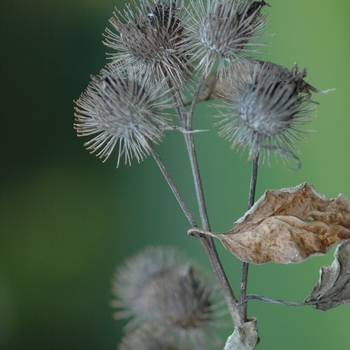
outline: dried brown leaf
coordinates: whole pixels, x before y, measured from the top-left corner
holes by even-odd
[[[307,299],[308,302],[319,301],[316,304],[316,308],[320,310],[325,311],[338,306],[342,304],[346,304],[350,303],[350,241],[346,241],[338,246],[334,255],[335,259],[330,267],[322,267],[320,270],[320,278]]]
[[[268,190],[243,217],[234,223],[234,228],[223,234],[206,233],[220,239],[223,245],[237,257],[241,260],[250,263],[260,264],[272,261],[278,263],[295,263],[302,262],[310,256],[324,254],[334,245],[350,238],[350,207],[346,198],[340,194],[336,199],[327,199],[324,195],[317,193],[313,187],[305,182],[297,186],[280,190]]]

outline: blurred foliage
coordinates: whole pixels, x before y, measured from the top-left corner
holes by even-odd
[[[0,17],[2,53],[0,57],[2,125],[0,129],[1,150],[0,243],[0,348],[24,350],[59,349],[115,349],[121,337],[122,323],[112,320],[110,307],[110,279],[116,265],[148,244],[177,245],[209,268],[205,255],[197,241],[186,236],[187,222],[152,159],[116,170],[112,158],[104,164],[85,150],[73,129],[73,102],[87,86],[90,74],[97,74],[104,65],[107,48],[101,44],[103,32],[117,2],[109,0],[16,1],[4,0],[1,7]],[[348,17],[350,4],[347,0],[270,1],[270,31],[277,34],[271,38],[270,55],[263,57],[290,68],[296,61],[301,68],[307,67],[311,83],[319,89],[336,88],[335,92],[315,97],[320,103],[317,120],[310,126],[317,131],[303,147],[302,168],[297,172],[290,171],[280,162],[261,166],[258,181],[257,198],[267,189],[294,186],[304,181],[313,184],[317,191],[334,198],[341,192],[350,198],[349,128],[350,120],[347,107],[350,48],[349,44],[350,24]],[[349,347],[350,337],[348,330],[349,306],[343,306],[325,313],[309,308],[292,308],[251,302],[248,315],[257,317],[261,341],[260,349],[343,349]],[[246,159],[246,154],[230,150],[228,142],[218,138],[215,132],[197,134],[198,153],[213,231],[226,231],[245,212],[251,165]],[[250,267],[249,291],[277,298],[298,301],[307,296],[318,277],[318,268],[332,261],[332,251],[327,256],[311,259],[302,264],[285,266],[270,264]],[[194,193],[181,135],[169,132],[159,151],[190,207],[195,211]],[[217,245],[228,275],[237,293],[240,264],[231,254]],[[208,104],[202,103],[196,114],[195,128],[210,128],[213,121],[208,114]],[[224,337],[233,331],[223,330]]]

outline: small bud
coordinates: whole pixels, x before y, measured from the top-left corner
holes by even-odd
[[[131,164],[131,160],[134,156],[140,163],[149,153],[149,142],[159,143],[164,136],[163,130],[169,126],[169,118],[161,110],[167,107],[160,100],[164,93],[161,86],[153,87],[144,79],[137,79],[131,70],[127,73],[116,71],[103,70],[99,77],[93,77],[87,89],[76,102],[75,114],[76,120],[75,128],[79,136],[89,136],[95,134],[99,134],[84,144],[90,152],[106,160],[119,142],[119,148],[117,162],[117,168],[123,155],[126,163]]]

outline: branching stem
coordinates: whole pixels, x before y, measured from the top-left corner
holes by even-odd
[[[204,230],[210,231],[210,226],[205,201],[200,173],[196,153],[193,133],[189,131],[193,131],[192,123],[193,115],[198,96],[204,79],[204,75],[199,81],[189,113],[185,109],[178,89],[172,85],[170,81],[168,81],[168,85],[171,89],[173,100],[175,105],[175,109],[178,115],[182,128],[189,132],[183,133],[188,153],[193,176],[197,200],[202,226]],[[230,286],[215,247],[212,237],[209,236],[197,235],[204,249],[211,264],[225,299],[234,324],[236,326],[240,325],[239,311],[237,301]]]

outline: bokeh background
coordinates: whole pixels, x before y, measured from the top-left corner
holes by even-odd
[[[115,6],[124,6],[115,0],[2,0],[0,13],[1,132],[0,260],[0,348],[8,350],[76,349],[115,349],[121,338],[123,323],[112,320],[110,282],[116,266],[126,258],[148,245],[174,245],[188,253],[206,268],[210,268],[199,242],[185,234],[189,226],[151,157],[142,163],[116,169],[113,157],[103,164],[98,158],[88,153],[73,129],[73,102],[87,86],[90,74],[97,74],[106,63],[105,54],[109,49],[102,44],[102,35]],[[289,170],[280,162],[260,167],[257,191],[257,198],[267,189],[294,186],[306,180],[327,197],[336,197],[340,192],[350,199],[350,125],[349,110],[350,44],[350,3],[346,0],[270,0],[270,31],[274,33],[266,59],[290,67],[296,62],[302,67],[307,67],[311,83],[319,89],[336,88],[335,92],[318,96],[318,118],[311,126],[317,131],[303,147],[302,167],[297,173]],[[342,306],[324,313],[311,308],[294,308],[251,302],[248,315],[257,317],[261,341],[258,349],[345,349],[350,347],[350,306]],[[199,160],[212,228],[216,232],[226,231],[245,213],[251,165],[245,155],[231,150],[229,144],[213,131],[196,135]],[[311,259],[302,264],[283,266],[270,263],[262,266],[250,266],[249,292],[292,301],[302,300],[309,292],[318,278],[320,266],[330,264],[333,259],[333,249],[328,255]],[[168,134],[159,151],[192,210],[196,210],[190,172],[181,135],[174,132]],[[218,249],[229,278],[237,293],[241,263],[218,243]],[[195,127],[210,128],[212,121],[206,104],[202,104],[196,113]],[[233,329],[221,329],[222,336],[227,337]]]

